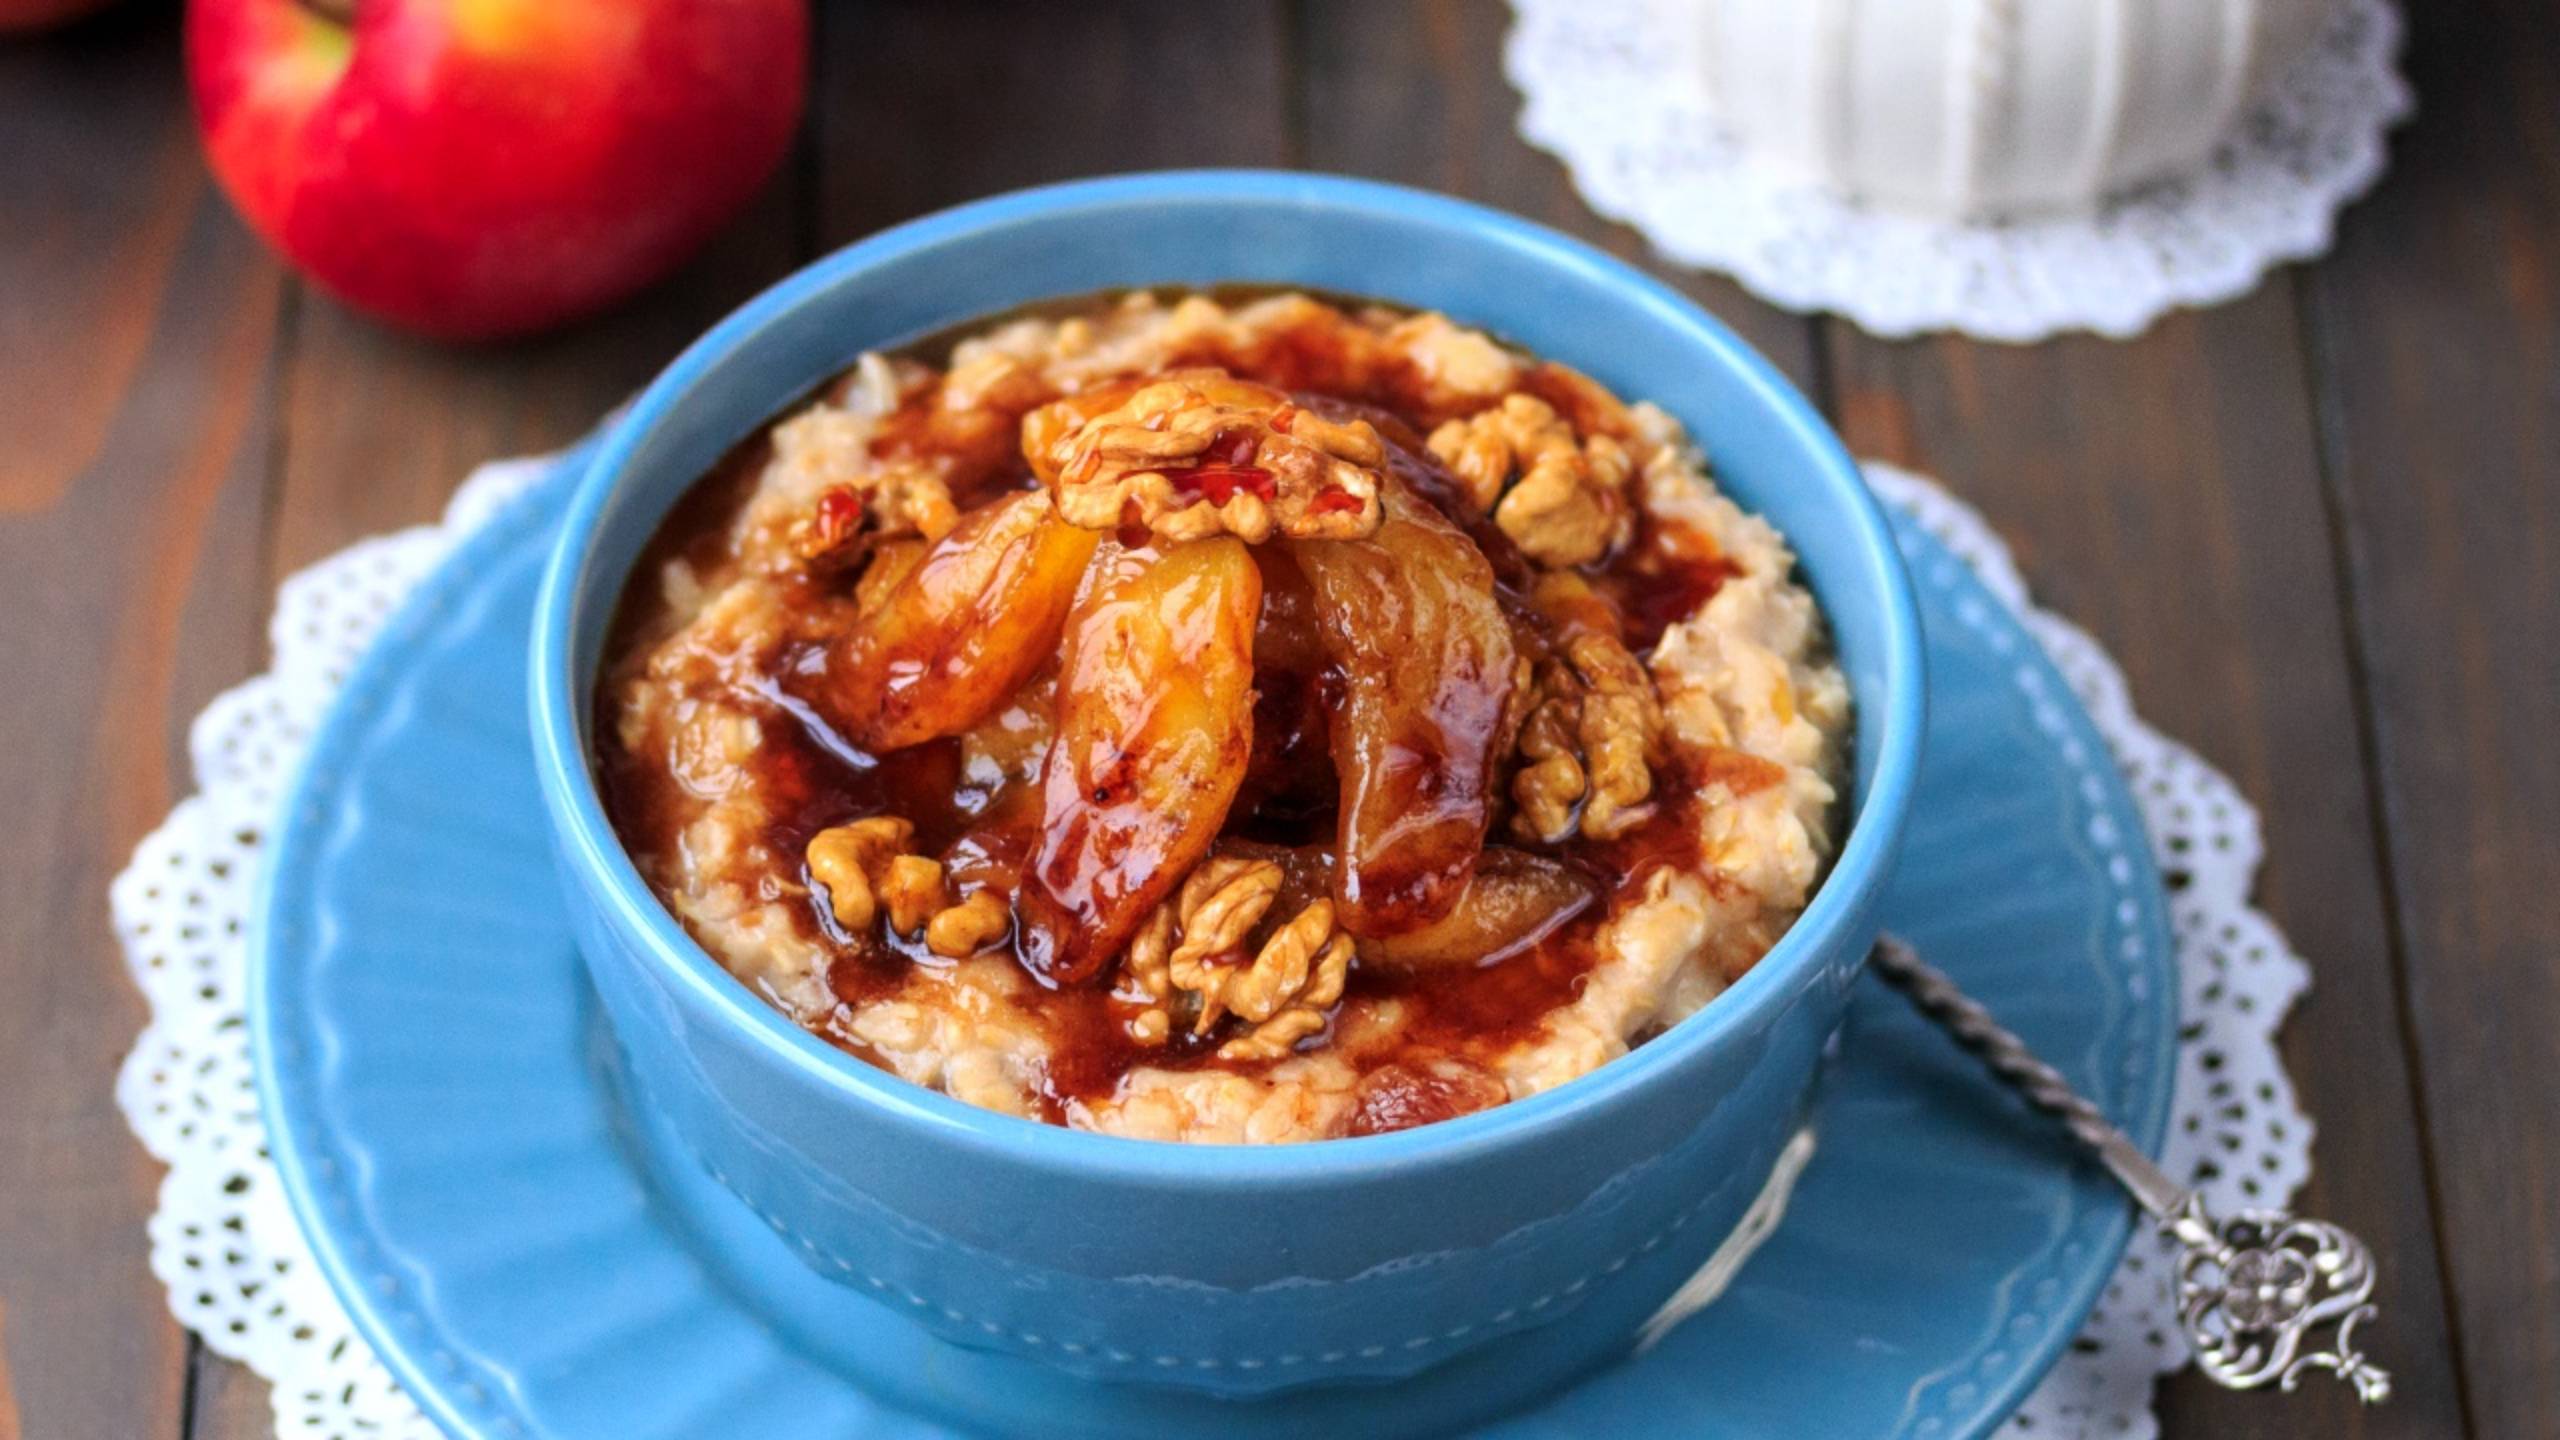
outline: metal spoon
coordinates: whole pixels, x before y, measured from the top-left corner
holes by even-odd
[[[2376,1316],[2374,1270],[2366,1246],[2341,1227],[2272,1210],[2245,1210],[2216,1222],[2197,1193],[2174,1182],[2057,1072],[1898,937],[1880,937],[1871,956],[1875,971],[2035,1106],[2058,1118],[2181,1249],[2176,1273],[2179,1319],[2203,1372],[2220,1385],[2245,1391],[2273,1382],[2290,1392],[2310,1370],[2333,1370],[2367,1405],[2380,1404],[2390,1397],[2390,1376],[2355,1349],[2353,1330]],[[2305,1349],[2316,1329],[2333,1324],[2329,1349]]]

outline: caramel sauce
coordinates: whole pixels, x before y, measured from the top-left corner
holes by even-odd
[[[1545,401],[1582,434],[1601,434],[1623,441],[1632,438],[1636,431],[1627,406],[1588,377],[1550,360],[1534,364],[1523,378],[1523,389]]]
[[[1137,1008],[1094,986],[1040,992],[1030,1003],[1051,1042],[1051,1053],[1037,1090],[1044,1120],[1062,1124],[1076,1105],[1108,1099],[1128,1072],[1139,1067],[1183,1071],[1219,1066],[1215,1050],[1228,1037],[1221,1032],[1203,1036],[1177,1030],[1162,1046],[1142,1046],[1130,1038],[1127,1023]]]
[[[1707,534],[1686,526],[1664,524],[1648,511],[1641,511],[1636,538],[1624,554],[1591,575],[1593,587],[1616,604],[1626,645],[1640,655],[1651,652],[1669,626],[1693,615],[1729,581],[1742,573],[1738,564],[1721,552]]]
[[[1343,351],[1316,329],[1285,330],[1236,367],[1331,421],[1369,420],[1384,438],[1391,486],[1422,503],[1406,523],[1434,543],[1467,550],[1490,575],[1507,645],[1478,658],[1506,673],[1472,673],[1467,657],[1435,656],[1382,682],[1392,687],[1440,676],[1449,691],[1429,733],[1404,738],[1393,755],[1353,756],[1333,720],[1356,706],[1355,636],[1327,636],[1299,547],[1277,542],[1251,550],[1262,581],[1254,626],[1251,755],[1221,831],[1222,845],[1271,847],[1291,876],[1271,924],[1325,890],[1346,826],[1338,774],[1345,763],[1376,764],[1395,812],[1375,832],[1406,865],[1381,864],[1388,891],[1348,898],[1383,929],[1406,928],[1444,910],[1508,807],[1511,657],[1544,655],[1546,626],[1521,599],[1535,573],[1504,534],[1460,502],[1459,484],[1425,449],[1419,377]],[[914,823],[916,850],[942,859],[956,893],[989,886],[1015,895],[1019,915],[1039,857],[1060,847],[1042,828],[1044,775],[1039,761],[990,777],[958,736],[873,754],[799,697],[824,691],[832,656],[827,635],[799,637],[735,682],[764,726],[753,778],[782,804],[760,840],[770,855],[766,899],[803,891],[794,922],[829,948],[828,987],[849,1008],[898,994],[918,966],[949,965],[912,937],[844,934],[798,858],[818,830],[866,816],[895,815]],[[1395,1004],[1405,1017],[1392,1053],[1354,1055],[1366,1076],[1347,1134],[1398,1130],[1501,1102],[1500,1082],[1465,1061],[1524,1039],[1587,984],[1606,906],[1584,902],[1487,963],[1408,969],[1354,962],[1345,1006]],[[1142,1047],[1128,1037],[1137,997],[1113,994],[1107,980],[1065,980],[1037,953],[1039,926],[1019,918],[999,949],[1040,984],[1020,987],[1052,1046],[1039,1098],[1049,1120],[1111,1094],[1131,1068],[1215,1066],[1219,1033]],[[1693,774],[1658,776],[1656,813],[1605,845],[1576,839],[1537,852],[1587,879],[1587,898],[1637,896],[1661,868],[1699,869],[1699,791],[1714,783],[1735,795],[1785,778],[1776,766],[1730,751]],[[1646,519],[1626,553],[1586,573],[1631,647],[1644,651],[1738,571],[1704,535]],[[881,430],[882,453],[943,462],[962,513],[1035,483],[1015,421],[942,408],[940,377],[915,380]],[[729,527],[771,451],[762,434],[740,446],[671,511],[623,597],[608,655],[642,656],[657,638],[656,578],[671,559],[713,574],[724,560]],[[644,853],[672,854],[692,800],[663,756],[628,754],[619,742],[611,682],[598,694],[599,776],[614,825]],[[1248,431],[1222,435],[1175,483],[1221,505],[1238,492],[1271,495]],[[1539,366],[1530,388],[1584,422],[1625,434],[1623,406],[1569,370]],[[1383,563],[1348,614],[1380,636],[1396,636],[1408,597]],[[858,534],[850,562],[804,579],[813,614],[851,592],[863,562]],[[842,490],[821,500],[816,523],[832,534],[858,531],[858,501]],[[1129,387],[1111,384],[1074,398],[1079,407],[1109,408]],[[1318,495],[1312,509],[1359,508],[1356,495]],[[1105,783],[1091,798],[1097,814],[1121,800]],[[821,1027],[831,1041],[860,1054],[859,1043]],[[907,353],[934,357],[941,342],[928,340]],[[1148,544],[1143,533],[1121,537],[1125,551]]]

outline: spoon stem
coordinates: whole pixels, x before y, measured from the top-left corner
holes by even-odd
[[[2249,1390],[2271,1382],[2290,1392],[2307,1371],[2327,1369],[2352,1386],[2364,1404],[2379,1404],[2390,1396],[2389,1375],[2354,1348],[2354,1329],[2374,1317],[2375,1270],[2365,1246],[2341,1227],[2272,1210],[2247,1210],[2217,1222],[2198,1193],[2177,1183],[2056,1070],[1903,940],[1886,934],[1875,945],[1870,959],[1876,973],[2035,1107],[2060,1120],[2179,1247],[2176,1287],[2181,1325],[2205,1375],[2228,1388]],[[2334,1324],[2329,1350],[2306,1349],[2313,1329]]]

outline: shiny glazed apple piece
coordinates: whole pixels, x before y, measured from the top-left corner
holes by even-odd
[[[1105,550],[1067,624],[1053,739],[1046,763],[1038,850],[1024,901],[1023,958],[1035,973],[1056,984],[1086,980],[1121,950],[1133,929],[1212,847],[1243,778],[1252,749],[1252,639],[1262,594],[1261,576],[1246,546],[1228,536],[1170,546]]]
[[[1597,884],[1573,867],[1521,850],[1497,846],[1484,850],[1465,888],[1445,916],[1401,933],[1356,940],[1356,952],[1362,964],[1389,971],[1465,968],[1497,963],[1542,940],[1597,899]]]
[[[1599,896],[1599,883],[1575,867],[1526,851],[1494,844],[1482,851],[1472,876],[1446,916],[1396,935],[1354,939],[1360,965],[1395,974],[1496,964],[1541,941],[1588,908]],[[1331,855],[1323,846],[1282,846],[1226,839],[1217,846],[1218,855],[1269,861],[1280,866],[1284,879],[1273,909],[1292,913],[1329,892],[1333,867]]]
[[[1332,718],[1330,746],[1340,785],[1335,897],[1341,922],[1356,937],[1378,937],[1410,930],[1447,916],[1466,886],[1491,818],[1496,765],[1510,744],[1517,647],[1494,592],[1491,566],[1466,536],[1401,485],[1388,486],[1381,528],[1367,540],[1291,542],[1290,550],[1316,596],[1315,615],[1325,647],[1342,675],[1342,702]]]
[[[865,749],[885,753],[968,730],[987,717],[1051,654],[1100,536],[1057,519],[1045,494],[1026,491],[974,510],[928,551],[836,648],[816,697],[830,720]]]

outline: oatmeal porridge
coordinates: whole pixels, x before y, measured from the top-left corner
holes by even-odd
[[[1784,538],[1716,492],[1699,453],[1668,415],[1442,317],[1305,297],[1137,294],[1049,308],[856,366],[742,447],[672,513],[625,594],[599,699],[602,772],[614,821],[647,880],[713,957],[803,1026],[873,1064],[976,1105],[1092,1130],[1167,1140],[1269,1142],[1399,1130],[1523,1097],[1580,1077],[1699,1009],[1758,960],[1804,907],[1830,853],[1849,699]]]

